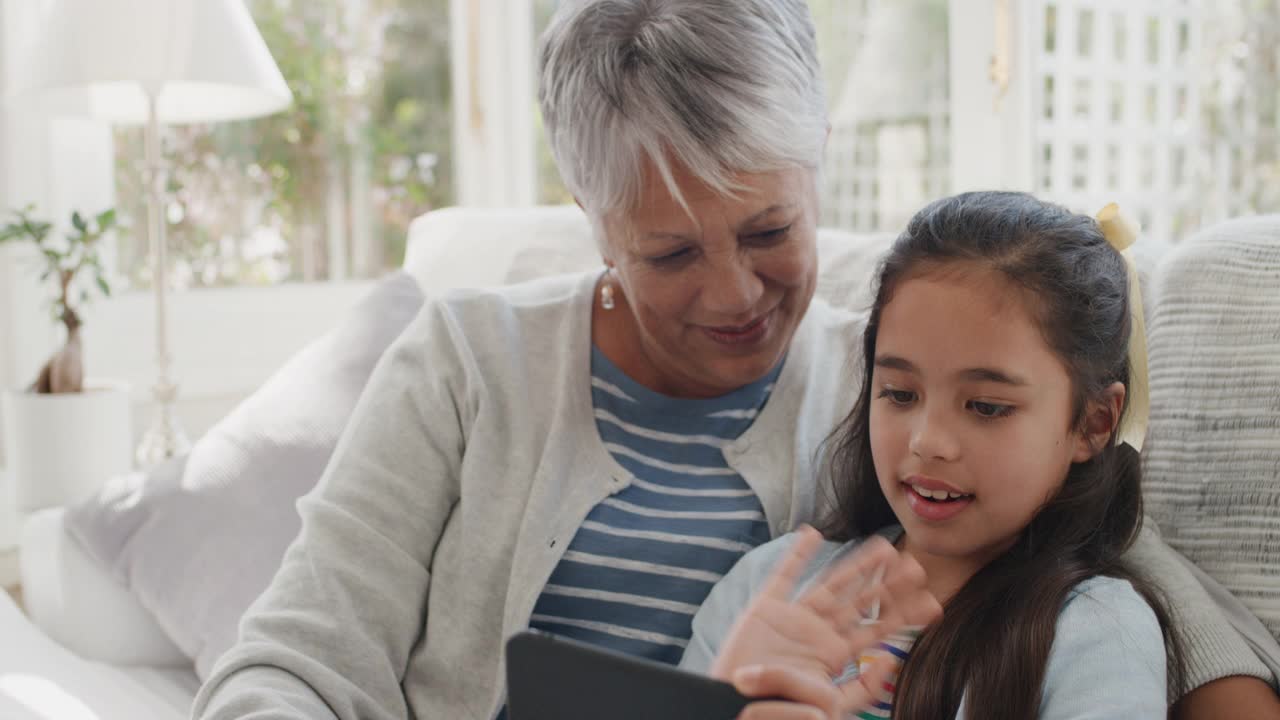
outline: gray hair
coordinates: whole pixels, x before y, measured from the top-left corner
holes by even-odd
[[[558,11],[541,40],[539,100],[552,151],[566,186],[592,216],[636,206],[646,160],[652,163],[675,198],[688,208],[672,177],[672,158],[712,189],[728,196],[739,190],[731,175],[820,165],[828,123],[825,93],[817,59],[814,26],[805,0],[567,0]]]

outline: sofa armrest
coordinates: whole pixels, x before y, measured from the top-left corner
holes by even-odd
[[[62,508],[36,512],[28,518],[22,530],[19,558],[24,604],[31,621],[51,638],[82,657],[112,664],[170,667],[191,667],[191,662],[171,641],[148,610],[125,588],[94,562],[64,529]]]

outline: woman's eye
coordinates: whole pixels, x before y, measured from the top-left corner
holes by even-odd
[[[753,234],[747,238],[754,244],[761,245],[770,245],[784,240],[791,229],[791,225]]]
[[[893,389],[891,388],[883,388],[878,397],[887,399],[894,405],[904,406],[910,404],[915,398],[915,393],[911,391]]]
[[[969,401],[968,406],[975,414],[984,419],[993,419],[1008,416],[1013,412],[1013,406],[979,401]]]
[[[692,248],[685,247],[667,254],[656,257],[650,259],[650,262],[657,265],[675,265],[687,259],[692,255]]]

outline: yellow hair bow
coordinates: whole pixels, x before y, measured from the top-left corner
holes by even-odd
[[[1128,350],[1130,366],[1130,378],[1128,390],[1128,407],[1117,430],[1115,441],[1117,445],[1127,443],[1136,451],[1141,451],[1149,423],[1150,403],[1148,368],[1148,359],[1142,298],[1137,270],[1130,247],[1137,240],[1139,229],[1137,225],[1121,214],[1117,203],[1110,203],[1097,213],[1096,219],[1105,238],[1125,259],[1129,278],[1129,302],[1132,319],[1132,327]]]

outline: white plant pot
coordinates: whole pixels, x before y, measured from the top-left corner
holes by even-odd
[[[130,393],[127,384],[103,381],[85,381],[85,392],[51,395],[8,390],[4,396],[5,453],[16,513],[21,517],[40,509],[73,503],[93,494],[107,478],[131,471],[133,462]]]

